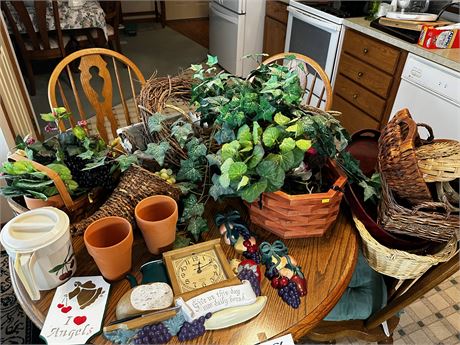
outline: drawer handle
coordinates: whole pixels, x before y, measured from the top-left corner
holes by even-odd
[[[353,99],[357,99],[358,98],[358,94],[353,94],[353,97],[352,95]]]
[[[362,72],[358,72],[358,74],[357,74],[360,79],[364,74],[363,72]]]
[[[369,52],[368,48],[364,48],[363,51],[364,54],[367,54]]]

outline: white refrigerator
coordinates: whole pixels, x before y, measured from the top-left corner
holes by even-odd
[[[220,65],[229,72],[238,76],[245,77],[254,69],[259,65],[254,59],[248,58],[243,59],[243,56],[250,54],[258,54],[262,53],[265,9],[265,0],[211,0],[209,6],[209,54],[217,56]]]

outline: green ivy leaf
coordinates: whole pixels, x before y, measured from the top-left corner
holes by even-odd
[[[290,132],[295,133],[295,137],[297,137],[303,134],[304,132],[303,126],[298,122],[296,122],[296,123],[292,125],[287,128],[286,127],[286,131]]]
[[[16,162],[5,162],[0,170],[0,172],[1,172],[12,175],[19,175],[27,173],[31,173],[35,171],[35,169],[31,163],[27,161],[18,161]]]
[[[292,151],[296,146],[296,141],[293,139],[289,137],[284,139],[283,140],[279,147],[281,151],[281,152],[285,152]]]
[[[243,162],[235,162],[229,166],[228,175],[231,181],[238,179],[239,179],[246,173],[247,169],[247,167],[245,163]]]
[[[260,179],[260,180],[243,188],[240,193],[239,193],[242,199],[250,203],[254,202],[266,189],[268,182],[267,184],[267,179],[263,178]]]
[[[230,185],[231,181],[228,173],[223,173],[219,178],[219,182],[222,187],[224,188],[228,188]]]
[[[244,125],[240,127],[237,134],[237,138],[241,145],[242,144],[244,147],[244,143],[249,142],[251,142],[252,138],[251,132],[249,126],[246,124],[244,124]]]
[[[67,180],[66,179],[65,184],[68,190],[72,192],[76,190],[78,187],[78,183],[76,181],[72,180]]]
[[[148,143],[147,148],[144,152],[146,154],[152,157],[161,166],[163,166],[164,162],[165,156],[170,147],[169,143],[165,141],[163,141],[157,144],[153,143]]]
[[[207,160],[210,167],[211,166],[215,165],[219,167],[220,167],[222,163],[221,158],[221,156],[213,153],[209,153],[211,154],[207,154],[206,157]]]
[[[186,123],[182,124],[177,124],[171,127],[171,134],[173,135],[183,149],[189,135],[193,132],[192,127],[190,123]]]
[[[180,182],[173,184],[180,189],[182,195],[187,195],[189,192],[197,187],[197,185],[193,183],[189,182]]]
[[[232,188],[222,186],[220,182],[220,176],[216,174],[214,174],[212,178],[213,185],[211,186],[209,190],[209,194],[215,199],[213,200],[218,200],[220,196],[225,195],[230,195],[234,194],[234,192]]]
[[[296,166],[296,163],[293,151],[292,149],[291,151],[283,152],[280,153],[280,160],[279,162],[281,167],[284,171],[288,171],[298,166],[298,163]]]
[[[242,177],[237,187],[237,190],[239,190],[247,185],[249,182],[250,181],[248,176],[242,176]]]
[[[269,101],[265,97],[261,97],[259,109],[255,118],[253,119],[257,121],[260,120],[271,122],[272,122],[273,118],[273,114],[275,113],[276,109],[276,108],[271,105]]]
[[[218,59],[217,56],[213,56],[208,54],[207,57],[207,65],[209,66],[213,66],[217,64],[218,63]]]
[[[280,112],[279,112],[274,116],[274,120],[278,125],[282,125],[283,126],[289,123],[291,119],[285,116]]]
[[[120,155],[120,156],[116,158],[116,160],[119,164],[121,172],[123,172],[127,170],[132,164],[138,164],[138,157],[135,155]]]
[[[206,146],[197,139],[199,138],[193,137],[187,142],[186,146],[189,159],[197,160],[202,157],[206,157],[207,150]]]
[[[311,140],[299,139],[300,140],[296,140],[295,144],[298,148],[304,152],[306,152],[311,146]]]
[[[201,217],[197,217],[189,220],[189,223],[187,227],[187,231],[191,233],[195,241],[199,241],[201,233],[204,232],[208,231],[208,226],[206,220]]]
[[[223,145],[221,151],[222,160],[226,160],[229,158],[236,158],[238,155],[238,151],[240,147],[240,143],[237,141],[235,140],[231,142]]]
[[[84,160],[89,160],[93,157],[94,153],[93,151],[88,149],[88,150],[82,153],[78,154],[78,157]]]
[[[262,140],[265,146],[270,147],[274,146],[281,133],[281,132],[278,128],[274,127],[268,127],[263,133]]]
[[[190,239],[186,237],[181,235],[177,235],[175,240],[173,244],[173,249],[177,249],[189,246],[191,241]]]
[[[186,198],[183,201],[184,208],[180,220],[180,222],[184,222],[189,219],[193,217],[201,216],[204,212],[204,204],[202,203],[198,203],[198,201],[195,195],[191,194]]]
[[[262,134],[262,129],[256,120],[253,123],[252,135],[252,139],[255,145],[260,144],[261,142],[260,138]]]
[[[166,118],[167,117],[159,113],[155,113],[148,118],[148,126],[149,130],[151,133],[158,132],[162,129],[162,123]]]
[[[194,72],[195,70],[195,72],[200,70],[202,69],[202,65],[200,64],[191,64],[191,67],[190,67]]]
[[[221,128],[217,131],[214,138],[215,138],[216,142],[220,145],[231,142],[231,141],[235,140],[235,135],[233,130],[225,123],[224,123]]]
[[[199,168],[198,163],[191,159],[186,159],[188,160],[181,160],[180,165],[181,163],[181,166],[177,174],[177,179],[182,181],[186,180],[192,182],[197,182],[202,181],[203,175],[202,177],[202,173]]]
[[[256,145],[254,148],[253,153],[250,159],[248,160],[247,165],[249,169],[252,169],[256,167],[262,160],[264,156],[265,152],[262,146],[263,145]]]
[[[86,131],[80,126],[76,126],[72,128],[72,131],[76,137],[80,140],[82,140],[87,137]]]
[[[293,154],[293,159],[292,168],[297,168],[301,163],[304,159],[305,154],[303,151],[296,147],[292,152]]]
[[[271,191],[280,189],[284,183],[285,175],[284,171],[281,166],[274,161],[268,160],[264,160],[257,166],[256,170],[259,175],[260,176],[267,179],[267,182],[275,189]]]

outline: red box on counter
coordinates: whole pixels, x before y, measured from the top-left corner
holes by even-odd
[[[430,49],[437,49],[456,48],[460,48],[460,38],[459,29],[455,28],[446,28],[446,29],[429,26],[424,25],[420,34],[418,44],[423,47]]]

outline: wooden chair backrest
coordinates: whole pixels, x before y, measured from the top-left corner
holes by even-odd
[[[286,52],[277,54],[268,58],[264,61],[262,63],[266,65],[274,62],[286,65],[289,69],[296,69],[299,75],[304,94],[302,104],[317,106],[319,109],[324,101],[324,110],[330,110],[332,105],[332,87],[328,76],[319,64],[312,59],[302,54]],[[323,85],[322,87],[318,84],[318,78],[322,81]],[[286,56],[295,56],[295,59],[287,59]]]
[[[46,51],[59,49],[64,57],[65,54],[61,28],[57,1],[51,1],[55,28],[55,32],[57,33],[58,44],[58,48],[51,48],[50,43],[50,39],[46,16],[49,1],[34,1],[34,6],[36,18],[37,30],[35,28],[32,21],[24,1],[1,1],[1,8],[4,13],[12,31],[16,41],[23,53],[28,51],[26,50],[24,38],[27,37],[28,43],[32,45],[34,51]],[[11,13],[9,5],[16,11],[26,31],[24,34],[21,34],[18,24]]]
[[[101,1],[100,4],[105,13],[105,16],[106,22],[114,27],[114,29],[117,28],[120,22],[121,10],[121,1]]]
[[[75,114],[65,94],[63,84],[59,78],[64,70],[66,71],[70,82],[70,86],[74,97],[77,111],[81,120],[86,120],[88,117],[73,74],[69,65],[76,60],[80,60],[78,67],[80,71],[80,83],[87,100],[93,112],[89,115],[95,114],[96,118],[96,126],[99,133],[106,142],[110,138],[105,126],[106,118],[110,123],[111,137],[116,138],[116,131],[120,124],[118,123],[113,111],[113,92],[114,88],[108,63],[112,66],[122,106],[126,125],[131,125],[132,121],[128,107],[128,99],[122,85],[121,70],[126,70],[128,75],[131,97],[133,98],[136,117],[138,122],[140,118],[136,99],[137,95],[135,83],[138,83],[138,90],[145,84],[145,79],[139,69],[131,60],[119,53],[108,49],[100,48],[91,48],[77,51],[63,59],[55,68],[50,78],[48,86],[48,95],[50,107],[55,108],[59,106],[63,106],[73,114]],[[103,82],[100,93],[93,87],[92,82],[93,76],[91,70],[96,67],[98,77],[102,78]],[[61,131],[65,130],[68,126],[62,120],[58,125]],[[72,128],[77,123],[75,118],[72,114],[69,121]],[[59,103],[57,99],[57,92],[58,90],[62,103]],[[119,64],[126,66],[126,69],[119,69]]]

